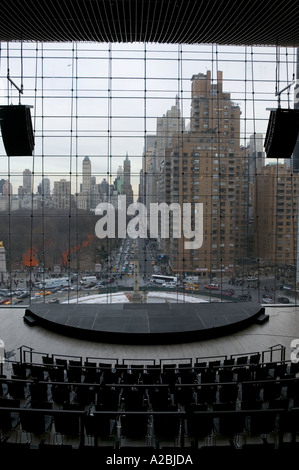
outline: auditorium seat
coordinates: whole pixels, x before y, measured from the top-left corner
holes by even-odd
[[[161,383],[161,376],[162,372],[161,367],[153,365],[147,365],[146,370],[147,371],[143,373],[142,378],[143,383],[148,384],[156,384]]]
[[[202,384],[204,385],[198,386],[196,388],[197,398],[197,402],[200,403],[206,403],[211,404],[215,402],[216,402],[217,389],[217,385],[208,385]]]
[[[145,389],[140,387],[139,388],[133,387],[124,387],[122,393],[121,397],[123,408],[124,410],[129,411],[147,411],[149,404],[149,398],[147,394]]]
[[[260,399],[261,398],[261,394],[262,386],[260,382],[245,382],[241,384],[241,400],[245,402],[256,401]]]
[[[42,380],[40,381],[46,380],[48,373],[48,372],[47,368],[41,365],[32,365],[30,368],[30,378],[33,379]]]
[[[50,380],[55,382],[64,382],[65,380],[66,375],[65,374],[65,370],[63,366],[59,365],[55,366],[49,366],[48,368],[48,372]]]
[[[71,394],[70,385],[68,384],[57,384],[53,383],[51,387],[51,396],[53,401],[58,404],[61,405],[64,403],[69,403],[70,401],[70,392]]]
[[[196,372],[191,369],[181,369],[178,374],[179,382],[182,384],[193,384],[198,383],[198,377],[196,373]]]
[[[252,364],[258,364],[260,360],[261,355],[259,354],[261,353],[255,353],[257,354],[253,354],[249,355],[249,363]]]
[[[238,384],[232,383],[223,383],[218,386],[219,401],[224,403],[229,402],[234,402],[237,400],[239,391]]]
[[[0,425],[1,437],[4,437],[7,432],[15,431],[19,423],[19,411],[13,411],[11,410],[20,408],[20,400],[7,398],[2,398],[0,401],[0,408],[8,408],[6,409],[0,409]]]
[[[174,403],[182,407],[183,408],[185,408],[196,402],[196,396],[195,389],[191,386],[183,386],[179,387],[176,387],[175,391],[174,392]]]
[[[44,356],[43,354],[42,359],[42,361],[44,365],[54,365],[54,360],[53,356]]]
[[[140,375],[139,371],[133,370],[128,369],[123,372],[121,377],[120,382],[126,384],[138,384]]]
[[[82,405],[83,406],[90,406],[96,402],[96,394],[95,387],[93,386],[85,385],[81,384],[79,385],[74,387],[75,396],[74,398],[78,404]]]
[[[235,362],[235,359],[233,358],[226,358],[228,359],[224,359],[223,362],[223,366],[226,367],[230,366],[234,366]]]
[[[26,363],[14,362],[13,364],[12,362],[13,375],[17,378],[22,379],[26,379],[28,376],[28,367]]]
[[[207,363],[202,361],[196,361],[194,364],[194,369],[196,373],[200,373],[201,371],[206,369],[207,367]]]
[[[286,434],[290,433],[290,437],[287,442],[296,443],[296,437],[299,431],[299,409],[293,409],[291,413],[289,412],[280,414],[278,428],[279,426],[279,439],[280,445],[285,442]]]
[[[266,382],[266,381],[262,383],[263,395],[263,400],[266,401],[277,399],[281,396],[281,382],[279,381],[272,381]]]
[[[82,381],[83,372],[82,365],[81,361],[70,360],[69,363],[67,370],[67,378],[69,382],[76,382],[81,383]]]
[[[65,359],[60,358],[56,358],[55,361],[55,362],[57,366],[61,366],[66,370],[68,365],[68,361]]]
[[[195,406],[190,408],[190,413],[189,411],[187,415],[186,426],[186,430],[187,436],[191,443],[192,447],[198,448],[199,441],[210,442],[212,435],[213,437],[214,425],[213,413],[199,413],[197,414],[193,412],[200,411],[206,411],[201,407]]]
[[[20,409],[20,418],[21,432],[26,434],[27,440],[30,441],[33,439],[29,436],[32,434],[36,434],[39,435],[44,434],[50,430],[52,423],[52,416],[47,414],[43,411],[38,411],[41,409],[46,410],[44,409],[52,410],[52,404],[48,402],[36,402],[31,404],[32,409],[33,408],[37,410],[31,413],[29,409]]]
[[[229,442],[231,440],[237,446],[241,446],[246,432],[245,425],[245,415],[236,410],[232,410],[232,412],[225,414],[221,414],[214,420],[215,428],[215,441],[217,445],[217,439],[224,439]],[[228,406],[227,409],[222,411],[230,411]]]
[[[44,382],[40,382],[37,380],[35,380],[29,384],[30,397],[31,401],[37,401],[37,400],[46,402],[49,398],[48,383]]]
[[[201,371],[200,376],[200,383],[215,383],[216,381],[216,371],[212,369],[206,369],[205,371]]]
[[[97,404],[96,406],[97,410],[114,411],[118,410],[120,405],[120,389],[116,387],[102,386],[98,386],[96,387],[97,399]]]
[[[183,427],[181,428],[182,421],[182,417],[172,414],[167,415],[161,414],[153,414],[153,431],[154,437],[156,441],[156,447],[160,448],[168,442],[172,447],[180,446],[179,442],[181,437],[181,432],[183,432]],[[178,411],[177,406],[171,406],[168,410],[174,412]]]
[[[253,380],[253,375],[254,371],[252,367],[242,366],[243,367],[238,366],[233,369],[233,372],[236,378],[236,381],[240,383],[241,382],[243,382]]]
[[[275,410],[271,411],[266,410],[261,410],[254,413],[250,414],[250,419],[246,423],[248,424],[247,431],[250,436],[254,436],[258,435],[262,437],[262,436],[266,436],[277,431],[276,423],[277,414]]]
[[[139,441],[139,445],[145,445],[149,437],[150,421],[150,417],[146,414],[122,414],[120,417],[120,432],[121,438],[120,447],[123,443],[125,446],[128,442],[128,440],[134,439],[134,441]]]
[[[81,424],[83,425],[83,414],[84,408],[83,406],[72,404],[63,404],[63,410],[72,412],[74,413],[56,413],[54,416],[55,438],[56,444],[63,444],[65,438],[71,438],[75,441],[77,439],[79,444],[80,433],[81,431]]]
[[[219,382],[232,382],[234,378],[234,372],[232,369],[228,368],[223,368],[218,371],[218,378]]]
[[[7,381],[8,393],[10,397],[18,399],[22,399],[26,400],[28,398],[29,394],[29,390],[26,381],[20,380],[13,380],[17,378],[18,377],[12,376],[11,379],[13,379]]]
[[[164,386],[160,386],[155,387],[148,388],[149,402],[150,405],[153,411],[163,411],[168,410],[172,403],[171,398],[168,387]]]
[[[96,362],[91,362],[85,361],[84,366],[83,372],[84,382],[89,383],[99,383],[100,379],[101,373],[97,366]]]
[[[91,414],[84,415],[83,419],[84,427],[84,431],[88,439],[93,439],[95,446],[107,444],[108,440],[110,443],[110,445],[114,447],[115,440],[117,439],[116,429],[117,423],[117,415],[113,414],[98,412],[96,411]]]

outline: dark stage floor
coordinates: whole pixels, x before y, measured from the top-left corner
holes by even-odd
[[[201,340],[221,336],[235,332],[261,320],[264,316],[264,308],[258,303],[252,302],[218,303],[209,303],[187,304],[177,303],[163,304],[159,303],[141,304],[136,303],[122,304],[41,304],[28,307],[25,312],[24,321],[32,326],[37,324],[43,327],[64,335],[108,343],[131,344],[166,344]]]

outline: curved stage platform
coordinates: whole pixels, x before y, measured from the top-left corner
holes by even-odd
[[[247,327],[254,323],[261,323],[268,319],[264,312],[264,308],[257,302],[216,303],[164,303],[137,304],[139,303],[109,304],[39,304],[28,307],[25,312],[24,321],[31,326],[38,325],[64,335],[92,341],[119,344],[160,344],[181,343],[195,341],[227,335]]]

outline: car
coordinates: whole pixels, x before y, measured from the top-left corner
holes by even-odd
[[[244,295],[240,295],[239,294],[238,299],[241,300],[247,301],[252,300],[252,296],[250,294],[246,294]]]
[[[163,283],[162,286],[162,287],[175,288],[175,284],[170,282],[165,282],[167,283]]]
[[[263,298],[262,301],[262,303],[267,304],[268,304],[272,303],[272,299],[268,298]]]
[[[278,302],[281,303],[288,304],[290,302],[288,298],[286,297],[278,297]]]
[[[233,295],[231,291],[229,290],[224,290],[226,291],[222,291],[221,294],[225,296],[230,297]]]
[[[22,299],[30,297],[30,293],[26,291],[27,292],[24,292],[20,293],[17,297],[18,299]]]
[[[209,289],[214,290],[212,289],[218,290],[220,287],[220,285],[215,283],[210,283],[212,284],[208,284],[204,286],[205,289]]]

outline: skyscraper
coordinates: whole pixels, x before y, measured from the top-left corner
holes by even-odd
[[[82,181],[81,190],[78,196],[77,201],[77,207],[80,209],[86,210],[90,210],[91,206],[91,184],[92,180],[91,173],[91,162],[88,156],[85,156],[82,163]]]
[[[126,201],[127,207],[132,203],[133,203],[133,191],[131,183],[131,163],[128,157],[128,153],[127,152],[123,165],[123,175],[122,194],[127,196],[126,197]]]
[[[54,198],[54,208],[59,209],[69,209],[70,207],[71,190],[71,186],[70,182],[65,179],[62,179],[58,181],[54,181],[54,190],[53,194]]]
[[[174,105],[161,117],[157,118],[156,132],[156,136],[157,158],[156,160],[157,168],[159,168],[161,161],[164,157],[165,149],[171,147],[174,135],[179,137],[179,134],[185,130],[185,120],[181,116],[178,97],[176,97],[176,101]]]
[[[32,184],[32,173],[29,169],[25,169],[23,172],[23,186],[25,194],[32,194],[32,189],[33,191]]]
[[[296,264],[296,237],[294,237],[297,227],[298,197],[292,197],[293,193],[297,194],[299,186],[299,175],[286,168],[285,164],[276,163],[265,166],[261,169],[261,173],[255,178],[254,205],[254,224],[255,246],[255,256],[268,262],[279,266],[286,265],[288,266]]]
[[[45,176],[42,180],[39,186],[38,187],[38,191],[44,198],[48,198],[50,195],[50,180],[49,178]]]
[[[231,99],[229,93],[225,93],[222,88],[222,72],[218,70],[216,83],[213,82],[211,71],[192,76],[190,130],[173,139],[169,156],[165,159],[164,172],[164,186],[166,196],[168,191],[172,203],[178,203],[182,209],[184,203],[190,203],[193,211],[191,222],[194,226],[195,210],[195,203],[201,203],[203,207],[203,243],[199,248],[185,249],[186,239],[183,235],[183,225],[180,239],[170,235],[169,252],[170,267],[173,272],[184,273],[195,273],[206,278],[212,271],[231,270],[241,257],[246,256],[247,244],[248,210],[248,151],[240,147],[240,108]]]

